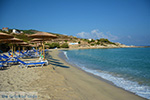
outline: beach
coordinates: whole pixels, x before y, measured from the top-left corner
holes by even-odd
[[[58,56],[61,51],[57,50],[51,50],[46,54],[46,58],[49,62],[49,66],[38,67],[20,68],[19,69],[18,65],[14,65],[3,70],[0,70],[0,91],[3,92],[14,92],[18,91],[29,92],[37,92],[38,98],[34,98],[40,100],[146,100],[134,94],[117,87],[105,81],[87,73],[69,64],[62,59]]]

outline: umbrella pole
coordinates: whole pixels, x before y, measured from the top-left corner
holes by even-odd
[[[42,50],[43,52],[43,47],[41,46],[40,50],[41,54],[42,57],[43,53]],[[44,45],[42,43],[41,41],[41,45]]]
[[[36,44],[36,55],[37,53],[37,42]]]
[[[14,52],[12,53],[15,53],[16,47],[14,47]]]
[[[23,53],[24,51],[24,45],[23,47]]]
[[[20,46],[18,47],[19,51],[19,56],[20,54]]]
[[[44,40],[43,43],[43,57],[45,61],[45,51],[44,48],[45,50],[44,45]]]
[[[12,58],[13,56],[13,43],[12,45]]]

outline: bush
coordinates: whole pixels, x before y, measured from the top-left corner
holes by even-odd
[[[50,49],[51,48],[57,48],[55,47],[60,48],[60,44],[58,43],[50,43],[52,44],[47,43],[46,45],[48,45]]]
[[[23,33],[30,34],[34,34],[35,32],[33,31],[36,31],[31,29],[29,30],[23,30],[22,29]]]
[[[96,41],[96,45],[100,45],[100,44],[99,40],[97,43]]]
[[[91,46],[94,46],[96,44],[91,44]]]
[[[91,42],[95,42],[94,38],[93,40],[92,38]]]
[[[88,41],[89,45],[91,42],[89,39]]]
[[[109,44],[116,44],[112,42],[111,42],[107,39],[102,38],[98,41],[101,42]]]
[[[63,40],[67,43],[69,41],[67,40]]]
[[[15,35],[13,35],[17,38],[21,39],[26,42],[32,39],[30,38],[24,33],[23,34]]]
[[[89,44],[93,42],[95,42],[95,40],[93,39],[90,41],[89,39],[88,42]]]
[[[78,43],[79,44],[81,44],[80,40]]]
[[[61,48],[69,48],[69,45],[67,43],[63,43],[61,46]]]

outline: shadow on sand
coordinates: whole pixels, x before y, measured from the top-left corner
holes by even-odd
[[[8,70],[10,68],[7,66],[3,66],[5,67],[0,67],[0,71]]]
[[[54,68],[52,69],[54,69],[57,67],[67,68],[71,68],[69,66],[65,66],[64,64],[59,61],[61,60],[55,59],[50,55],[48,54],[50,53],[46,53],[46,59],[48,60],[49,64],[54,65],[56,67]]]

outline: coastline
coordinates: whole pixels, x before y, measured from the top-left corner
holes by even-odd
[[[56,50],[74,50],[87,49],[108,49],[121,48],[150,48],[150,46],[121,46],[123,47],[118,46],[114,47],[110,46],[92,46],[88,47],[81,47],[71,48],[73,47],[69,48],[61,48]]]
[[[69,64],[61,58],[59,56],[60,51],[58,50],[52,50],[50,49],[46,54],[46,58],[49,62],[49,65],[42,68],[40,67],[29,67],[28,69],[24,68],[19,68],[18,65],[14,65],[4,70],[0,70],[0,92],[14,92],[18,91],[29,92],[37,92],[39,100],[147,100],[134,94],[114,86],[104,80],[99,79],[77,68],[72,65]]]
[[[92,93],[89,93],[86,99],[89,98],[88,100],[92,99],[95,100],[101,99],[108,100],[125,100],[129,99],[136,100],[146,100],[146,99],[139,96],[129,91],[127,91],[121,88],[116,86],[111,82],[100,77],[94,75],[90,73],[86,72],[79,68],[74,65],[71,64],[67,62],[61,57],[59,55],[60,51],[56,51],[59,53],[57,55],[62,62],[66,65],[70,66],[70,68],[69,69],[71,74],[76,74],[78,79],[76,80],[81,81],[86,80],[84,81],[89,82],[85,84],[81,84],[77,83],[76,85],[81,85],[85,86],[87,85],[90,87],[88,88],[93,88],[96,90],[91,91],[90,89],[88,90],[86,90],[91,92]],[[63,74],[62,72],[62,68],[61,70],[58,69],[57,71],[62,74],[65,75],[66,78],[68,78],[67,71],[64,70]],[[100,94],[104,92],[98,90],[102,90],[100,89],[105,90],[106,94],[102,95]],[[97,94],[97,97],[90,96],[89,94],[93,94],[93,95]],[[81,78],[81,77],[83,74],[85,78]],[[73,81],[72,78],[69,77],[69,79]],[[91,84],[93,81],[97,83],[95,84],[96,83]],[[79,80],[79,79],[83,79],[83,80]],[[105,85],[105,87],[101,87],[103,86]],[[85,94],[83,93],[81,92],[81,94]],[[71,76],[70,73],[69,76]],[[92,92],[94,91],[95,91],[97,92]],[[83,86],[78,86],[81,87]],[[110,95],[107,94],[112,94]],[[61,72],[59,72],[60,70]],[[85,90],[84,92],[86,92]],[[96,99],[93,99],[94,98]],[[113,99],[114,98],[116,99]]]

